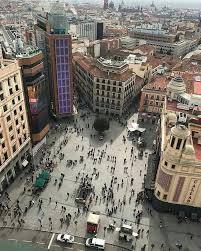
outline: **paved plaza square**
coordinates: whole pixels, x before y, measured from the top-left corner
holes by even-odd
[[[166,214],[161,214],[155,211],[148,202],[136,204],[137,194],[143,190],[144,175],[146,174],[149,154],[152,153],[152,147],[156,132],[156,125],[152,125],[151,121],[148,121],[142,125],[146,130],[144,137],[146,142],[146,148],[142,159],[138,155],[137,145],[127,138],[127,126],[121,124],[115,120],[110,120],[110,129],[105,132],[104,139],[100,141],[96,132],[92,126],[96,115],[86,110],[81,110],[75,118],[75,122],[69,119],[61,121],[57,129],[52,130],[47,140],[47,150],[41,150],[34,159],[34,164],[42,167],[48,158],[54,162],[55,166],[51,175],[51,179],[47,186],[37,199],[34,204],[23,217],[25,222],[22,228],[32,231],[41,231],[44,233],[55,233],[66,232],[78,237],[86,238],[86,225],[88,212],[83,211],[82,205],[77,204],[75,200],[78,188],[82,177],[92,177],[92,182],[95,194],[89,207],[89,211],[95,211],[100,213],[100,226],[97,236],[106,240],[106,243],[112,245],[118,250],[141,250],[144,246],[145,250],[178,250],[175,243],[182,243],[184,250],[196,251],[201,249],[201,243],[199,233],[200,226],[196,223],[182,223],[178,224],[175,216]],[[25,194],[23,192],[24,187],[33,185],[29,182],[25,185],[27,176],[23,175],[17,178],[8,190],[10,197],[9,205],[12,211],[18,199],[22,212],[32,199],[32,196],[27,187]],[[133,241],[133,245],[119,240],[117,231],[104,230],[108,225],[114,222],[118,228],[123,220],[133,226],[135,233],[140,229],[140,235],[138,239]],[[102,193],[102,188],[106,182],[106,187],[110,186],[112,177],[116,178],[116,182],[113,183],[114,201],[114,206],[117,206],[117,211],[109,216],[107,211],[112,209],[112,204],[103,198]],[[13,220],[12,215],[7,214],[2,218],[0,223],[2,227],[1,231],[7,231],[14,221],[17,228],[17,221]],[[60,223],[60,219],[67,213],[72,214],[72,219],[69,225]],[[127,121],[128,126],[133,122],[137,122],[139,114],[135,113]],[[64,179],[60,189],[58,186],[59,181],[55,186],[55,179],[59,180],[61,173],[64,173]],[[142,217],[138,227],[136,223],[136,215],[138,211],[142,211]],[[77,164],[73,166],[67,166],[67,160],[77,160]],[[88,151],[95,149],[94,157],[88,156]],[[38,203],[39,198],[43,200],[41,210],[39,210]],[[67,138],[68,143],[60,148],[61,143]],[[83,156],[84,161],[79,164],[80,156]],[[98,178],[93,174],[94,170],[99,173]],[[64,158],[60,161],[59,156],[63,152]],[[49,218],[52,218],[52,228],[49,223]],[[130,199],[132,189],[134,189],[134,195]],[[74,126],[82,132],[77,133]],[[99,158],[103,151],[103,156],[100,162]],[[66,213],[63,212],[62,207],[66,207]],[[131,150],[133,146],[134,151],[131,157]],[[131,182],[131,178],[135,179],[132,186]],[[6,226],[3,226],[3,221],[6,221]],[[126,138],[125,144],[122,136]],[[34,174],[34,179],[39,171]],[[94,158],[98,159],[94,164]],[[89,114],[83,117],[82,114]],[[55,128],[56,122],[52,125]],[[123,163],[126,157],[126,164]],[[125,206],[122,200],[125,199]],[[116,165],[114,160],[116,156]],[[55,144],[51,144],[54,140]],[[151,213],[147,212],[151,209]]]

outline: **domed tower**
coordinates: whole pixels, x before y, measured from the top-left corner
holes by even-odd
[[[179,185],[182,193],[182,187],[184,184],[185,178],[180,179],[180,174],[182,177],[182,160],[186,160],[188,161],[194,157],[193,152],[194,154],[194,149],[186,142],[190,142],[190,131],[185,125],[177,124],[171,128],[170,133],[163,150],[163,154],[161,157],[159,165],[155,182],[155,189],[154,193],[155,197],[159,203],[165,202],[172,203],[177,203],[179,199],[179,195],[177,191]]]
[[[181,94],[186,92],[186,86],[183,80],[180,76],[178,76],[174,78],[167,84],[167,96],[171,99],[176,100],[179,94]]]

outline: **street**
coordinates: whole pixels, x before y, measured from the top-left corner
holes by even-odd
[[[3,240],[7,240],[14,243],[20,242],[25,243],[28,245],[34,245],[38,247],[45,248],[56,251],[67,250],[83,251],[84,250],[88,251],[92,250],[93,251],[93,249],[85,247],[85,241],[84,239],[79,237],[75,237],[75,241],[74,244],[66,244],[68,245],[61,244],[56,240],[57,234],[49,232],[43,232],[31,230],[26,230],[16,231],[12,229],[4,228],[0,230],[0,238]],[[108,244],[107,243],[105,251],[121,251],[123,247],[113,246]]]

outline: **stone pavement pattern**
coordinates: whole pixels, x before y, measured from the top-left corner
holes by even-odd
[[[86,226],[87,214],[80,209],[81,213],[77,216],[77,204],[75,204],[75,196],[81,177],[87,174],[93,178],[92,182],[95,188],[95,195],[98,195],[97,203],[94,198],[90,206],[90,211],[99,211],[101,216],[101,221],[98,233],[98,237],[106,239],[107,243],[123,246],[130,248],[130,243],[118,242],[118,231],[104,231],[104,227],[106,227],[115,220],[117,227],[121,222],[121,218],[134,225],[134,231],[139,229],[135,223],[134,209],[144,211],[140,223],[139,228],[145,231],[136,242],[136,250],[141,250],[142,245],[146,244],[146,250],[151,250],[151,242],[156,246],[153,250],[175,250],[175,244],[179,241],[189,250],[200,250],[201,245],[199,233],[199,226],[194,223],[182,223],[178,225],[175,217],[170,215],[156,213],[152,208],[152,216],[147,212],[147,208],[152,206],[145,203],[144,205],[136,205],[135,201],[138,192],[142,190],[143,177],[146,172],[145,164],[147,164],[148,158],[144,156],[142,159],[134,158],[138,153],[137,147],[128,140],[124,143],[122,139],[127,136],[127,131],[126,126],[121,126],[118,122],[114,120],[110,122],[110,129],[105,133],[105,137],[103,141],[99,141],[95,132],[92,127],[95,116],[91,114],[83,120],[78,114],[76,126],[84,130],[78,136],[74,129],[74,123],[67,121],[61,122],[61,128],[68,127],[68,134],[62,129],[58,132],[54,133],[49,137],[48,142],[55,138],[55,144],[44,153],[38,153],[43,155],[44,162],[48,155],[48,151],[51,151],[50,159],[52,158],[57,164],[53,171],[51,180],[46,188],[40,195],[39,199],[43,199],[42,210],[39,210],[37,201],[24,217],[25,223],[23,227],[27,229],[57,232],[68,232],[76,236],[86,237]],[[14,202],[19,199],[22,210],[27,206],[32,197],[29,192],[22,194],[26,177],[21,182],[18,178],[11,186],[8,191],[11,199],[10,205],[14,206]],[[109,187],[113,174],[117,179],[117,183],[113,186],[115,205],[118,205],[117,213],[109,217],[107,213],[107,207],[102,197],[101,192],[104,182]],[[147,144],[146,152],[150,154],[155,134],[155,128],[150,122],[144,125],[147,129],[145,136]],[[62,228],[59,220],[63,215],[61,209],[62,205],[66,207],[66,213],[70,213],[73,217],[69,226],[63,224]],[[100,163],[93,164],[91,157],[87,158],[87,152],[95,147],[95,157],[98,159],[102,150],[106,150],[106,154]],[[62,148],[60,152],[64,154],[64,159],[60,161],[57,152],[61,143],[68,136],[68,144]],[[65,174],[64,180],[61,188],[54,184],[54,179],[59,179],[61,172]],[[114,167],[114,162],[107,160],[107,155],[116,156],[117,160],[114,175],[111,171],[111,167]],[[79,161],[76,166],[66,167],[66,161],[70,159]],[[132,121],[136,122],[138,114],[136,112],[128,121],[128,126]],[[94,166],[100,174],[97,179],[92,175]],[[129,204],[129,199],[132,188],[136,193]],[[120,206],[118,201],[122,202],[125,195],[127,204]],[[7,214],[6,219],[7,223],[11,226],[11,219]],[[117,189],[117,185],[123,178],[124,184]],[[84,156],[84,162],[79,164],[80,155]],[[130,156],[131,147],[134,147],[134,156]],[[50,230],[49,219],[51,216],[53,224]],[[193,241],[189,241],[191,236],[188,233],[194,234]],[[130,181],[133,176],[134,183],[132,187]],[[35,158],[34,163],[39,163],[39,158]],[[161,220],[163,223],[163,228],[159,227]],[[124,166],[128,167],[127,172],[124,172]],[[126,164],[123,163],[125,157],[127,161]],[[41,221],[42,227],[40,227],[39,218]],[[165,247],[160,247],[163,242]],[[79,150],[75,149],[79,144]],[[110,142],[111,138],[113,141],[112,145]],[[111,203],[107,206],[111,208]],[[150,234],[146,234],[148,229]],[[77,180],[78,172],[80,174]],[[51,196],[51,202],[48,201]],[[56,153],[57,157],[53,158]],[[89,128],[86,127],[89,123]],[[66,196],[69,192],[69,197]]]

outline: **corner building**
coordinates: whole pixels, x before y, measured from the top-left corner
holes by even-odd
[[[131,71],[126,63],[122,61],[114,61],[108,60],[101,58],[96,60],[90,57],[86,57],[79,53],[75,53],[73,57],[74,61],[75,77],[76,86],[83,98],[87,101],[88,105],[92,108],[94,112],[100,113],[111,114],[121,115],[126,112],[136,96],[138,95],[141,89],[141,82],[138,86],[136,83],[136,75]]]
[[[171,113],[171,114],[163,116],[162,121],[162,152],[155,183],[154,197],[154,201],[153,201],[155,208],[161,211],[177,213],[184,212],[188,216],[192,216],[192,213],[201,216],[201,195],[200,191],[201,187],[201,146],[200,142],[201,128],[201,123],[200,119],[190,119],[188,126],[179,123],[175,114]],[[172,127],[171,128],[172,123],[177,123]]]
[[[47,93],[45,78],[44,74],[43,55],[41,51],[37,50],[32,50],[28,52],[30,53],[26,53],[18,55],[18,60],[20,65],[22,69],[22,73],[24,88],[25,97],[27,110],[28,113],[29,125],[32,141],[34,145],[39,142],[45,137],[49,130],[49,116],[48,112]]]
[[[2,191],[14,180],[15,176],[19,174],[23,168],[27,166],[30,160],[31,152],[31,143],[29,130],[26,110],[22,84],[20,68],[17,61],[11,60],[1,60],[0,77],[0,191]]]

